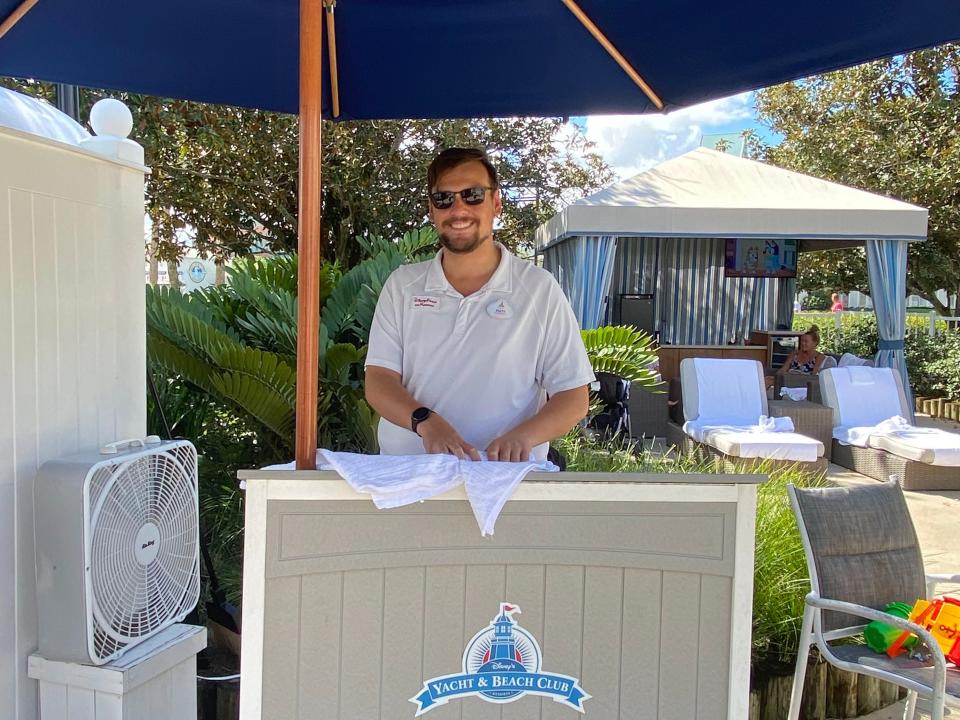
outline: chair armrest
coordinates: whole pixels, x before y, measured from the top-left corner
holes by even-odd
[[[960,574],[938,573],[926,574],[926,578],[927,598],[933,598],[937,585],[945,583],[953,583],[960,584]]]
[[[918,636],[930,652],[934,663],[934,679],[933,690],[941,695],[945,692],[946,663],[942,649],[930,632],[920,625],[875,609],[848,602],[823,598],[811,592],[805,598],[805,603],[818,609],[836,611],[884,623],[912,633]],[[821,650],[829,653],[829,647],[824,647],[820,640],[820,633],[817,633],[817,643]]]

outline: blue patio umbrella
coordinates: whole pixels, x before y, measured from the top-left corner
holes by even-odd
[[[0,74],[201,101],[301,113],[300,295],[298,373],[297,466],[312,467],[316,441],[316,345],[318,318],[320,115],[352,119],[640,113],[678,107],[960,38],[960,13],[954,0],[838,0],[826,6],[780,2],[673,0],[417,0],[170,0],[155,2],[118,0],[0,0]],[[324,10],[330,73],[322,72]]]
[[[482,117],[524,115],[549,116],[646,112],[658,109],[587,30],[564,0],[338,0],[335,9],[341,119]],[[165,0],[158,2],[119,0],[39,0],[0,42],[0,74],[294,113],[298,111],[298,0]],[[828,3],[680,0],[579,0],[579,7],[669,109],[960,38],[960,9],[954,0],[838,0]],[[0,0],[0,22],[11,15],[23,0]],[[330,115],[329,74],[324,79],[324,113]]]

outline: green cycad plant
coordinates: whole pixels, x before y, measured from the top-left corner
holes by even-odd
[[[147,287],[148,357],[155,375],[179,379],[244,419],[279,456],[292,455],[296,397],[297,259],[290,256],[235,261],[224,285],[184,295],[166,288]],[[360,241],[368,255],[360,264],[343,273],[336,263],[325,263],[321,269],[320,390],[318,401],[318,440],[323,447],[370,452],[376,448],[374,414],[362,397],[362,367],[376,300],[388,275],[402,263],[423,258],[436,242],[431,228],[408,233],[397,242],[368,237]]]
[[[651,369],[657,359],[656,350],[651,336],[630,326],[607,326],[581,331],[581,335],[594,371],[611,373],[630,381],[634,387],[654,388],[659,382],[656,371]]]
[[[581,333],[594,373],[604,372],[613,374],[630,381],[632,389],[647,388],[660,393],[658,374],[652,368],[656,362],[657,358],[654,342],[651,336],[630,326],[605,326],[594,329],[582,330]],[[599,395],[592,392],[590,402],[590,416],[595,415],[603,410]]]

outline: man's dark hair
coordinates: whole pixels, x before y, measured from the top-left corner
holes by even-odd
[[[487,171],[490,181],[490,186],[495,189],[499,187],[496,169],[483,149],[477,148],[448,148],[440,153],[431,163],[427,171],[428,192],[432,192],[439,177],[449,170],[466,162],[475,161],[481,162]]]

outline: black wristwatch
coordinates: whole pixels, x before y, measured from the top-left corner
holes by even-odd
[[[433,412],[428,407],[419,407],[412,412],[411,419],[411,428],[413,432],[419,435],[418,428],[419,424],[427,420]]]

